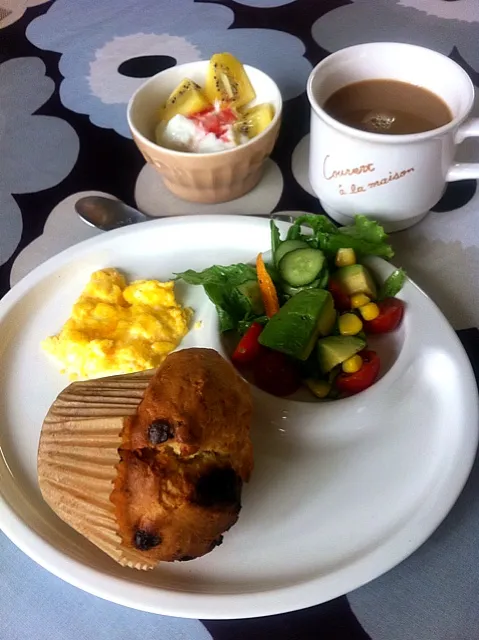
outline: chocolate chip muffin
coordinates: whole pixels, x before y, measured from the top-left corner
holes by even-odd
[[[170,354],[151,380],[135,415],[125,419],[121,445],[119,449],[120,461],[111,497],[123,546],[140,553],[151,563],[159,561],[190,560],[206,554],[222,542],[224,533],[237,521],[241,505],[241,491],[243,483],[249,480],[253,465],[253,454],[249,431],[252,409],[249,387],[232,366],[213,349],[187,349]]]

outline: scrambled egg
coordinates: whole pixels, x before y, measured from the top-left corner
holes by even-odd
[[[139,280],[127,285],[124,277],[114,268],[96,271],[73,307],[71,316],[58,334],[43,341],[42,348],[56,360],[63,373],[67,372],[72,380],[87,379],[140,371],[156,367],[177,347],[187,332],[192,313],[191,309],[181,307],[176,301],[173,282],[161,282],[154,280]]]

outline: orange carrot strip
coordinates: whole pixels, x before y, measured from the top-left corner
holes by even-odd
[[[279,311],[279,302],[275,286],[265,266],[261,252],[257,257],[256,262],[256,266],[258,281],[265,310],[266,316],[271,317]]]

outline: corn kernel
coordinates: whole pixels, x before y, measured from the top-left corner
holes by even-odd
[[[339,267],[350,266],[356,263],[356,256],[354,250],[351,248],[342,248],[337,251],[335,262],[336,266]]]
[[[359,308],[359,310],[364,320],[369,321],[373,320],[379,316],[380,312],[379,308],[377,304],[370,301],[369,303]]]
[[[310,390],[316,397],[321,398],[325,398],[329,393],[331,389],[331,384],[324,380],[307,379],[305,382]]]
[[[339,331],[341,335],[348,336],[354,336],[362,330],[363,326],[362,322],[359,317],[352,313],[346,313],[339,316],[338,323]]]
[[[360,355],[356,354],[348,359],[342,363],[342,370],[346,373],[350,374],[355,373],[361,369],[363,361]]]
[[[370,298],[364,294],[361,293],[359,294],[352,295],[350,300],[351,304],[351,308],[356,309],[368,304],[370,302]]]

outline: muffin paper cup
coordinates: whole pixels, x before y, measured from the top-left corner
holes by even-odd
[[[144,570],[152,569],[156,563],[152,563],[139,552],[124,546],[119,535],[114,506],[110,499],[120,457],[118,450],[121,444],[121,433],[125,418],[134,414],[155,371],[156,370],[73,383],[61,393],[51,407],[43,423],[38,454],[38,480],[43,497],[56,514],[64,521],[123,566]]]

